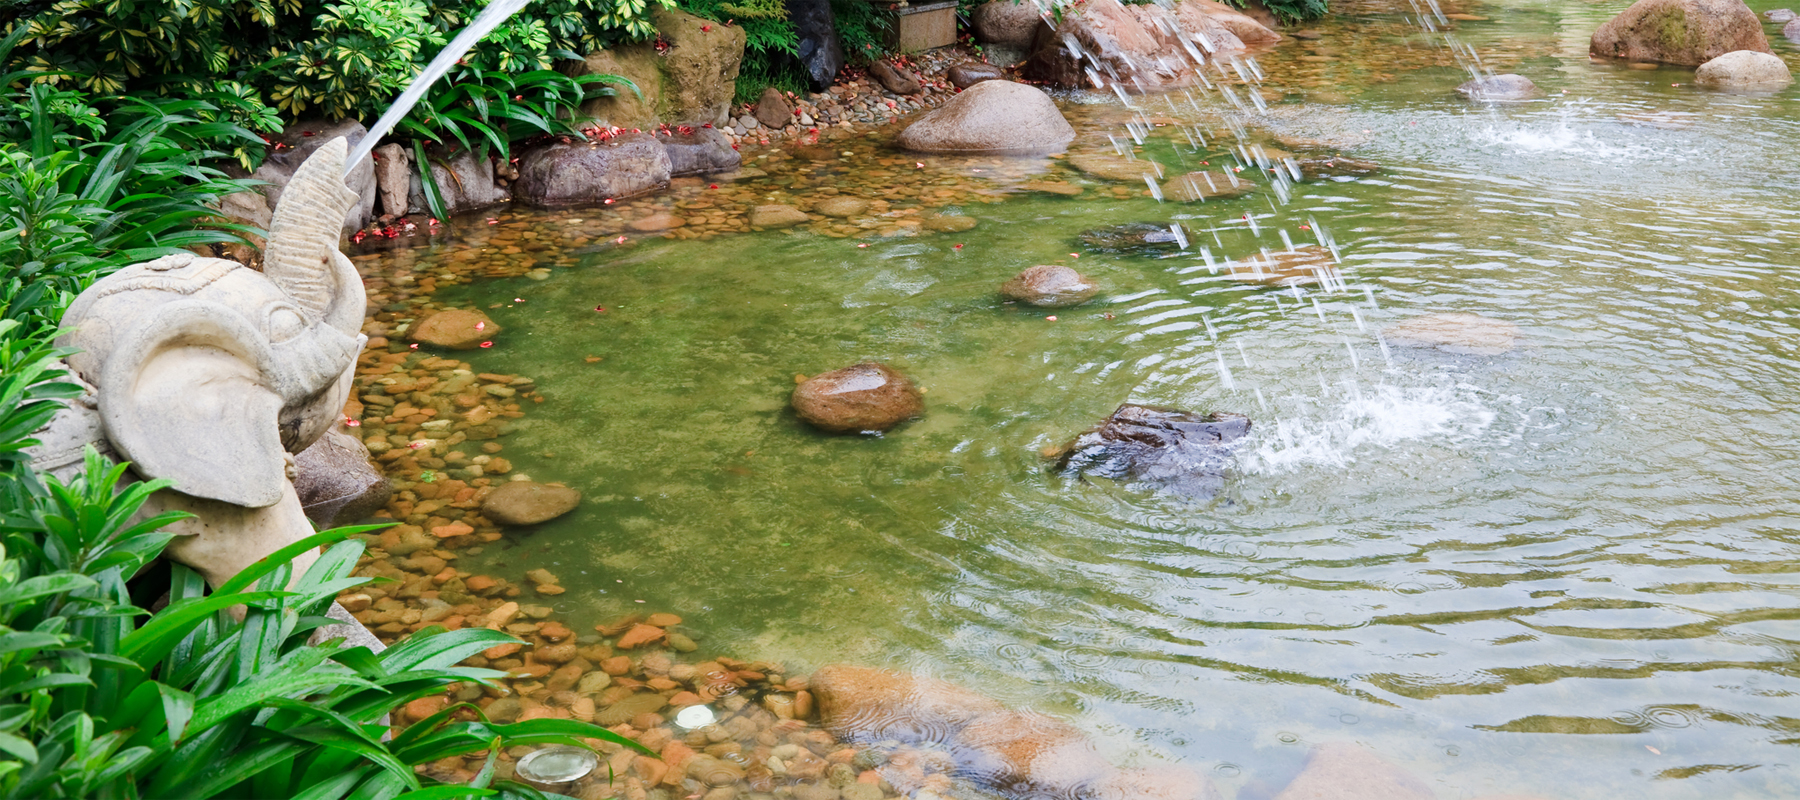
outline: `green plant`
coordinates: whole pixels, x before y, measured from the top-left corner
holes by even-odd
[[[887,44],[887,33],[891,27],[889,19],[876,11],[875,6],[866,0],[835,0],[831,3],[835,23],[847,61],[854,64],[864,64],[888,55],[891,51]]]
[[[1231,4],[1241,8],[1248,8],[1252,2],[1258,2],[1284,24],[1289,24],[1321,17],[1328,13],[1328,0],[1226,0]]]
[[[473,706],[452,706],[383,741],[380,717],[412,700],[438,693],[453,682],[490,680],[504,673],[452,665],[485,648],[516,640],[495,631],[426,629],[380,654],[336,642],[306,643],[335,594],[368,579],[348,577],[363,549],[355,527],[321,533],[283,549],[208,594],[196,574],[176,565],[170,576],[167,607],[150,614],[135,605],[129,580],[147,568],[173,536],[159,529],[179,517],[170,513],[131,523],[151,493],[168,485],[161,481],[118,486],[125,470],[90,451],[83,474],[69,485],[48,478],[47,491],[0,519],[6,537],[0,549],[0,754],[0,798],[354,798],[543,797],[525,785],[494,785],[494,758],[503,746],[597,739],[644,748],[591,723],[544,719],[505,725],[489,723]],[[429,787],[414,769],[433,760],[486,749],[489,764],[468,787]],[[331,546],[295,585],[290,558],[321,545]]]
[[[623,84],[636,93],[637,87],[622,76],[593,74],[571,77],[552,70],[535,70],[520,74],[468,67],[434,86],[425,99],[398,125],[398,130],[444,145],[454,143],[466,149],[484,152],[491,146],[503,159],[510,158],[511,144],[537,135],[580,134],[579,105],[589,97],[609,95],[615,91],[600,84]]]
[[[261,143],[252,133],[228,122],[202,122],[193,113],[212,107],[202,101],[128,100],[97,128],[77,115],[52,112],[58,102],[69,108],[68,92],[40,82],[0,101],[0,124],[15,119],[13,136],[25,143],[24,150],[0,142],[0,318],[26,321],[32,327],[53,326],[72,297],[96,279],[126,264],[171,254],[191,245],[241,241],[234,226],[197,227],[214,221],[219,197],[249,188],[250,182],[230,179],[207,163],[225,154],[204,147],[203,141],[227,138]],[[97,131],[107,137],[102,141],[82,141]]]

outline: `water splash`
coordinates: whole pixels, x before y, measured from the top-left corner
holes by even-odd
[[[1263,424],[1252,449],[1240,451],[1240,469],[1246,473],[1277,474],[1309,467],[1347,467],[1371,448],[1390,449],[1407,442],[1430,441],[1454,444],[1480,437],[1497,418],[1470,387],[1400,387],[1383,385],[1366,392],[1353,388],[1339,405],[1277,418]]]

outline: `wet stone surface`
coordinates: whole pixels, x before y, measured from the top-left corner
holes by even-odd
[[[1058,468],[1066,473],[1088,475],[1130,482],[1194,500],[1210,500],[1225,488],[1225,473],[1232,463],[1232,444],[1246,435],[1252,426],[1249,417],[1221,412],[1204,415],[1173,409],[1127,404],[1123,405],[1096,428],[1077,437],[1058,461]]]

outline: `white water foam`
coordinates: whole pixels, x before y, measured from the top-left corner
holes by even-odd
[[[1409,387],[1379,386],[1368,392],[1356,392],[1335,407],[1327,406],[1314,412],[1275,417],[1257,428],[1251,448],[1240,452],[1239,469],[1247,473],[1275,474],[1316,466],[1343,467],[1356,462],[1360,452],[1372,448],[1391,449],[1405,442],[1435,440],[1451,444],[1475,439],[1487,430],[1497,416],[1480,399],[1472,387]]]

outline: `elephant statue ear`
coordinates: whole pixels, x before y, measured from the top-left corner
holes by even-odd
[[[254,508],[277,504],[287,479],[285,454],[276,424],[284,401],[264,378],[271,373],[272,352],[264,337],[232,310],[219,303],[188,299],[163,305],[133,327],[105,363],[99,386],[99,406],[107,437],[143,478],[174,480],[174,489],[184,494]]]

